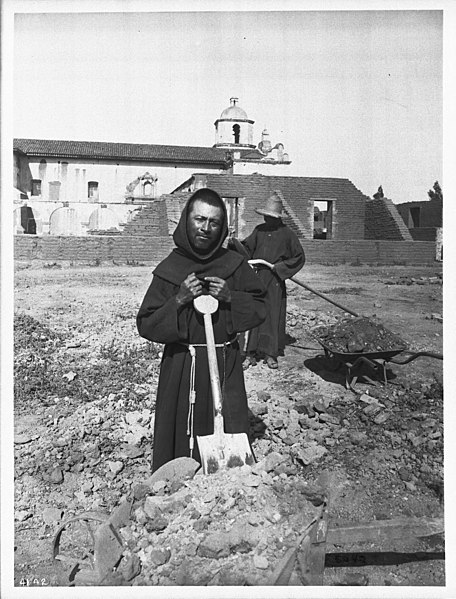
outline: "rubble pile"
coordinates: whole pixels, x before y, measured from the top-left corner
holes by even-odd
[[[186,480],[175,473],[168,477],[165,472],[175,467],[172,461],[152,476],[147,483],[134,488],[135,495],[143,498],[133,504],[131,523],[119,530],[128,547],[125,557],[138,556],[141,564],[141,572],[134,584],[153,585],[264,585],[269,583],[275,567],[288,549],[295,546],[304,529],[312,522],[325,498],[325,491],[320,485],[305,483],[302,477],[287,476],[280,467],[287,461],[285,456],[273,452],[252,467],[233,468],[210,475],[196,474],[192,480]],[[189,461],[190,465],[182,465],[193,475],[191,459],[181,458],[174,462]]]
[[[15,515],[17,535],[32,531],[50,543],[57,526],[71,517],[91,510],[112,514],[123,497],[130,497],[133,506],[128,521],[118,529],[123,542],[122,572],[114,584],[147,585],[268,585],[279,561],[319,511],[326,491],[318,481],[322,470],[342,472],[348,491],[339,508],[335,502],[331,516],[368,520],[393,516],[390,507],[394,499],[394,513],[404,513],[414,497],[418,498],[413,511],[425,515],[432,498],[442,495],[443,461],[443,387],[435,381],[398,384],[378,387],[362,386],[358,394],[345,389],[343,385],[325,380],[325,358],[313,372],[300,361],[285,363],[274,374],[260,364],[247,374],[256,380],[247,393],[250,412],[250,437],[257,464],[205,476],[191,467],[181,473],[151,473],[155,396],[159,364],[159,351],[129,346],[126,339],[101,348],[89,358],[71,359],[65,349],[65,339],[32,320],[21,317],[16,322],[16,369],[22,378],[16,382],[16,412],[34,415],[33,426],[28,426],[26,417],[15,431]],[[346,343],[343,332],[353,331],[354,318],[341,322],[334,315],[291,307],[287,316],[288,330],[298,337],[319,326],[334,334],[335,342]],[[363,324],[364,343],[390,343],[393,338]],[[42,386],[30,391],[31,374],[34,386],[42,379]]]
[[[359,317],[355,318],[346,318],[340,321],[333,326],[316,329],[313,332],[329,350],[340,353],[370,353],[383,352],[406,348],[406,344],[401,338],[384,327],[383,325],[365,317]]]
[[[408,286],[416,284],[417,285],[443,285],[443,273],[438,273],[434,276],[426,277],[428,276],[413,277],[405,275],[394,279],[386,279],[384,282],[385,285],[408,285]]]

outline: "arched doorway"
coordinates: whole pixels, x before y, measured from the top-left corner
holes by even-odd
[[[75,236],[82,235],[81,224],[75,209],[67,207],[62,207],[55,210],[50,217],[50,235],[59,236],[64,236],[71,235]]]

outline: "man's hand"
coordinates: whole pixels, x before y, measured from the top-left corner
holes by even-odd
[[[209,294],[215,298],[220,301],[227,302],[227,303],[231,302],[231,293],[225,280],[218,277],[205,277],[204,280],[209,283],[208,290]]]
[[[182,306],[188,303],[198,296],[202,295],[203,289],[203,285],[201,281],[196,277],[194,273],[191,273],[181,284],[178,292],[176,296],[176,302],[178,306]]]

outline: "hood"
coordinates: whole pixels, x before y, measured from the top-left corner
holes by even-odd
[[[242,256],[236,252],[223,248],[223,243],[228,234],[228,221],[226,207],[220,196],[214,191],[207,188],[203,188],[196,191],[187,201],[173,235],[173,239],[176,247],[167,258],[156,267],[152,274],[178,286],[191,272],[204,276],[217,276],[225,280],[234,273],[244,260]],[[208,197],[223,209],[223,222],[219,238],[215,246],[205,255],[195,251],[190,242],[187,231],[187,219],[192,200],[199,198],[203,199]]]
[[[183,210],[178,224],[173,235],[173,239],[178,251],[200,262],[204,262],[209,260],[219,252],[228,234],[227,213],[225,204],[218,193],[208,188],[203,188],[196,191],[188,200]],[[187,224],[188,216],[192,203],[195,199],[208,199],[211,203],[215,203],[223,210],[223,221],[219,238],[216,245],[206,254],[202,254],[194,250],[188,237]]]

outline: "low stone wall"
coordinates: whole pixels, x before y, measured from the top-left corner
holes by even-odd
[[[32,260],[36,259],[50,261],[68,260],[73,261],[116,261],[120,262],[135,261],[145,261],[158,262],[168,255],[174,245],[170,237],[145,237],[96,235],[80,237],[68,236],[64,237],[52,236],[41,237],[30,235],[19,235],[15,237],[14,254],[15,260]]]
[[[421,227],[419,228],[413,228],[409,229],[411,234],[414,241],[435,241],[437,236],[437,228],[433,227]]]
[[[114,261],[119,262],[136,261],[157,262],[166,257],[173,247],[172,237],[130,236],[101,236],[68,237],[24,235],[16,235],[15,239],[14,252],[15,259],[26,261],[35,259],[54,262],[59,260],[80,261]],[[309,264],[433,264],[436,258],[436,242],[348,240],[301,240]]]
[[[434,264],[436,255],[436,244],[433,242],[356,240],[301,240],[306,256],[306,262],[314,264],[392,264]]]

